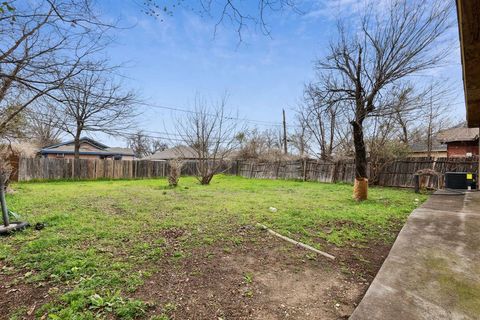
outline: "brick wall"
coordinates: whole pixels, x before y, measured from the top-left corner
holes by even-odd
[[[472,155],[478,155],[479,151],[478,140],[477,141],[463,142],[451,142],[447,144],[447,149],[448,157],[466,157],[467,153],[472,153]]]

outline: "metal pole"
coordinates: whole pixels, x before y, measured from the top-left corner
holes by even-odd
[[[477,179],[477,191],[480,191],[480,126],[479,128],[478,140],[479,142],[479,149],[477,153],[478,164]]]
[[[0,197],[1,207],[3,219],[4,226],[7,227],[9,226],[9,221],[8,210],[5,197],[5,178],[3,174],[0,174]]]
[[[287,144],[287,138],[286,121],[285,111],[286,110],[282,109],[283,117],[283,131],[284,139],[283,140],[284,144],[284,153],[286,154],[288,153]]]

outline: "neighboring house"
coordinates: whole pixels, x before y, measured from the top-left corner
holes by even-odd
[[[186,160],[194,160],[198,159],[198,153],[193,148],[186,146],[177,146],[175,147],[156,152],[152,155],[144,158],[145,160],[160,161],[165,161],[177,159]]]
[[[90,138],[80,138],[80,159],[102,159],[125,160],[134,160],[134,154],[133,150],[129,148],[109,147]],[[70,159],[74,159],[74,140],[62,143],[43,147],[37,154],[42,157],[49,158]]]
[[[447,157],[468,157],[475,156],[479,154],[479,128],[471,128],[459,127],[441,131],[437,136],[437,140],[444,144],[446,144],[447,148]]]
[[[410,151],[409,156],[412,157],[429,157],[429,156],[436,159],[436,158],[447,157],[447,145],[442,144],[438,142],[434,142],[431,149],[430,153],[429,154],[427,144],[421,143],[415,143],[411,145],[410,146]]]

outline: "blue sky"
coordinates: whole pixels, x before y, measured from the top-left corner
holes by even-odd
[[[335,18],[339,16],[347,18],[353,15],[357,0],[346,0],[304,1],[306,13],[302,15],[289,11],[270,13],[267,20],[271,33],[269,37],[251,28],[242,32],[243,41],[239,42],[238,36],[230,26],[220,27],[214,37],[214,21],[182,9],[175,11],[172,17],[167,17],[162,21],[146,15],[134,1],[119,1],[110,0],[100,2],[105,19],[120,17],[120,25],[131,27],[114,31],[115,43],[109,47],[108,54],[114,63],[126,63],[124,84],[138,91],[144,100],[152,104],[190,109],[197,94],[213,100],[228,92],[229,96],[229,107],[244,118],[280,123],[282,107],[287,110],[287,123],[294,117],[294,109],[301,97],[303,86],[314,77],[313,66],[315,60],[325,55],[328,44],[335,34]],[[444,78],[452,80],[456,97],[452,103],[452,115],[461,118],[464,114],[460,61],[457,39],[446,66],[428,72],[418,79]],[[144,113],[139,120],[143,129],[154,131],[174,131],[170,119],[181,114],[166,110],[143,107]],[[110,143],[124,145],[124,141],[109,138]],[[458,38],[457,32],[453,31],[452,38]],[[253,8],[256,1],[248,1]],[[259,128],[268,128],[260,124]]]

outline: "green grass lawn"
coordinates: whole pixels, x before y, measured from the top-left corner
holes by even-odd
[[[127,297],[155,271],[155,261],[162,259],[181,259],[190,254],[190,249],[200,246],[236,244],[244,240],[235,233],[239,226],[261,223],[283,234],[321,249],[368,246],[373,240],[391,244],[409,213],[427,198],[412,191],[388,188],[371,188],[368,201],[358,203],[351,199],[352,186],[345,184],[325,184],[309,182],[246,179],[241,177],[217,176],[209,186],[200,186],[194,178],[182,178],[177,189],[169,189],[165,180],[105,181],[26,183],[13,184],[14,194],[7,197],[10,209],[18,213],[32,224],[43,222],[47,226],[41,231],[31,229],[1,239],[0,248],[1,277],[15,276],[12,285],[20,283],[42,288],[48,286],[49,302],[35,309],[37,317],[48,313],[50,319],[93,319],[98,317],[130,319],[141,316],[149,306],[144,303]],[[165,245],[164,230],[182,230],[181,245],[171,248]],[[18,307],[17,315],[25,313],[28,306]],[[278,212],[270,212],[269,207],[276,207]]]

